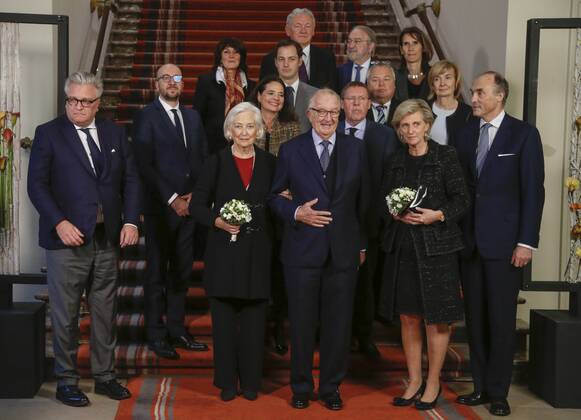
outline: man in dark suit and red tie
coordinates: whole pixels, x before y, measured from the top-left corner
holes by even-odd
[[[367,245],[366,259],[359,271],[354,307],[353,320],[353,337],[357,342],[357,350],[370,358],[379,358],[380,354],[378,349],[372,339],[372,328],[376,310],[376,300],[383,264],[383,259],[379,244],[383,217],[385,211],[385,200],[382,196],[382,179],[387,163],[399,144],[394,130],[386,126],[366,119],[366,115],[371,105],[367,86],[360,82],[349,82],[343,89],[341,96],[341,102],[345,117],[344,121],[339,122],[338,132],[355,137],[361,141],[366,149],[371,199],[366,219]]]
[[[122,129],[111,122],[95,120],[103,88],[102,82],[91,73],[77,72],[70,75],[65,83],[66,114],[37,127],[31,153],[28,174],[28,194],[39,215],[39,245],[46,249],[48,290],[50,300],[57,385],[56,398],[67,405],[78,407],[89,405],[89,399],[77,385],[80,377],[76,367],[79,330],[79,310],[82,294],[86,291],[91,317],[91,368],[95,383],[95,392],[117,400],[129,398],[131,393],[116,380],[114,368],[116,340],[115,327],[116,317],[115,304],[117,288],[118,248],[136,244],[138,240],[139,203],[140,189],[139,178],[130,146]]]
[[[336,132],[340,110],[340,98],[331,89],[321,89],[311,98],[308,113],[313,129],[283,144],[279,151],[277,168],[271,193],[270,206],[285,223],[281,253],[288,298],[291,344],[291,370],[292,406],[298,409],[307,408],[314,389],[312,369],[317,327],[320,324],[320,367],[319,396],[329,410],[339,410],[344,406],[338,389],[347,371],[351,330],[351,319],[358,267],[365,259],[365,240],[364,217],[367,203],[364,148],[358,139]],[[292,196],[291,200],[279,194],[288,189]]]
[[[472,197],[473,207],[463,221],[462,226],[466,247],[461,253],[461,265],[470,351],[470,360],[474,386],[473,393],[459,396],[457,402],[467,405],[477,405],[490,402],[491,415],[504,416],[511,414],[507,398],[512,375],[518,291],[522,281],[523,269],[531,260],[533,252],[538,246],[540,225],[544,201],[544,161],[540,135],[536,128],[507,114],[504,110],[509,91],[508,83],[502,75],[491,71],[476,77],[471,89],[474,118],[461,132],[456,146]]]
[[[335,56],[332,51],[326,48],[322,48],[312,44],[312,40],[315,34],[315,17],[309,9],[303,8],[296,8],[287,16],[285,28],[286,35],[292,40],[298,43],[302,49],[302,53],[301,57],[302,61],[299,72],[299,77],[302,82],[318,88],[327,87],[332,89],[336,89],[337,82],[336,71],[336,61]],[[275,52],[271,52],[263,57],[260,70],[260,80],[269,75],[277,75],[277,70],[275,67]]]
[[[194,222],[190,216],[188,208],[192,190],[207,154],[207,143],[201,119],[197,111],[186,108],[178,102],[184,86],[181,69],[173,64],[165,64],[159,68],[156,74],[156,88],[159,96],[137,114],[134,124],[133,143],[139,169],[144,183],[145,197],[144,215],[145,219],[147,269],[144,288],[145,302],[145,319],[148,347],[161,358],[180,359],[174,347],[203,352],[208,349],[207,345],[196,341],[189,334],[185,325],[185,308],[188,283],[192,274]]]

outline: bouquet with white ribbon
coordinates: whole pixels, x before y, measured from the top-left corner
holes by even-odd
[[[219,214],[222,219],[228,224],[236,226],[240,226],[251,221],[252,217],[251,210],[248,204],[242,200],[232,199],[224,204],[220,210]],[[236,242],[237,238],[237,234],[232,234],[231,237],[230,242]]]
[[[400,187],[395,189],[386,196],[386,200],[389,212],[394,216],[403,214],[406,210],[410,209],[412,210],[420,205],[427,194],[427,188],[421,185],[417,190],[407,187]]]

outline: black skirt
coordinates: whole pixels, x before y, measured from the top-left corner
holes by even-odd
[[[395,309],[398,314],[411,314],[424,315],[423,303],[417,259],[415,250],[409,226],[405,226],[404,233],[401,238],[396,282],[396,290]]]

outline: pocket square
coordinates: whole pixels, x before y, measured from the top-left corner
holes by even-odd
[[[115,153],[117,151],[115,149],[111,149],[111,153]]]
[[[508,153],[506,154],[498,154],[498,157],[503,157],[514,156],[517,154],[513,153]]]

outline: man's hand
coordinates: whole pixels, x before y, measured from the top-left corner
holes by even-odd
[[[188,202],[183,198],[179,196],[172,201],[171,206],[178,216],[183,217],[188,216],[189,214]]]
[[[296,221],[315,227],[323,227],[327,225],[332,221],[331,212],[327,211],[312,210],[312,206],[318,202],[318,197],[312,200],[305,203],[297,209],[295,217]]]
[[[59,237],[63,243],[67,246],[81,246],[84,242],[84,236],[80,230],[74,225],[67,220],[63,220],[56,225],[56,231]]]
[[[285,190],[280,192],[278,195],[282,197],[287,199],[288,200],[292,201],[293,198],[292,194],[289,189],[287,189]]]
[[[226,223],[221,217],[217,217],[214,223],[215,227],[216,227],[225,231],[231,234],[238,234],[240,231],[240,226],[237,226]]]
[[[189,194],[186,194],[179,197],[186,201],[187,204],[189,205],[190,202],[192,197],[192,193],[187,193]]]
[[[139,237],[138,230],[136,226],[125,224],[122,228],[120,235],[120,247],[123,248],[127,246],[131,246],[137,244]]]
[[[531,261],[532,257],[532,249],[525,247],[517,245],[513,252],[512,259],[511,257],[511,262],[515,267],[519,268],[523,267]]]

